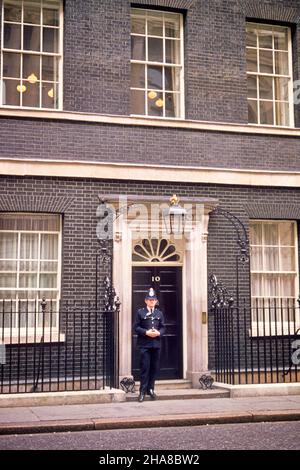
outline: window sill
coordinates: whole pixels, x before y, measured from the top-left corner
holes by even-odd
[[[245,124],[205,121],[191,120],[176,118],[163,118],[155,117],[151,118],[144,116],[135,116],[107,115],[78,112],[74,112],[54,110],[43,110],[11,108],[6,108],[0,107],[0,117],[14,117],[28,119],[59,120],[108,124],[114,125],[137,126],[171,128],[220,132],[269,135],[284,136],[291,136],[295,137],[300,136],[300,128],[267,126],[263,126],[252,124]]]
[[[22,333],[16,332],[17,333],[11,332],[13,334],[2,337],[2,333],[0,330],[0,344],[11,345],[16,345],[21,344],[19,345],[34,344],[40,344],[43,336],[43,343],[51,343],[49,344],[56,343],[65,342],[65,334],[57,331],[47,332],[45,330],[44,335],[41,331],[34,334],[30,333],[20,332]]]

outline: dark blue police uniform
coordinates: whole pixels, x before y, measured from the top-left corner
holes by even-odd
[[[146,306],[138,310],[136,316],[134,327],[134,331],[138,334],[137,345],[140,350],[140,394],[150,394],[150,389],[153,394],[155,381],[159,370],[159,365],[161,342],[161,338],[165,331],[165,327],[163,313],[158,308],[154,308],[151,313]],[[152,328],[154,328],[160,332],[160,336],[153,338],[146,335],[146,331]]]

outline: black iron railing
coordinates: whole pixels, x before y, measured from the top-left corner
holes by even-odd
[[[0,363],[0,393],[42,392],[57,391],[92,390],[108,387],[118,387],[118,327],[119,303],[111,303],[101,310],[90,303],[67,303],[57,311],[52,309],[52,303],[44,300],[39,303],[35,311],[28,308],[28,303],[3,300],[0,305],[0,342],[1,346]]]
[[[220,294],[211,302],[210,313],[214,326],[215,350],[214,364],[216,380],[222,382],[230,384],[277,383],[288,382],[296,382],[300,380],[300,313],[298,301],[293,299],[252,299],[251,303],[245,299],[240,301],[238,305],[234,305],[233,299],[225,295]]]

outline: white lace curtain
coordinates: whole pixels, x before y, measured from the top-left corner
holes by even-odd
[[[17,313],[19,304],[22,312],[26,310],[33,312],[36,310],[38,302],[45,296],[47,300],[53,300],[55,305],[59,296],[58,274],[59,262],[59,242],[60,216],[44,215],[14,214],[1,214],[0,219],[0,300],[5,300],[6,311],[12,310]],[[11,299],[14,303],[8,303]]]

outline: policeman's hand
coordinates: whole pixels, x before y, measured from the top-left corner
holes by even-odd
[[[160,331],[158,331],[158,330],[153,328],[152,331],[156,333],[156,336],[160,336]]]
[[[160,335],[159,331],[158,331],[155,329],[150,329],[146,331],[146,335],[152,338],[154,338]]]

